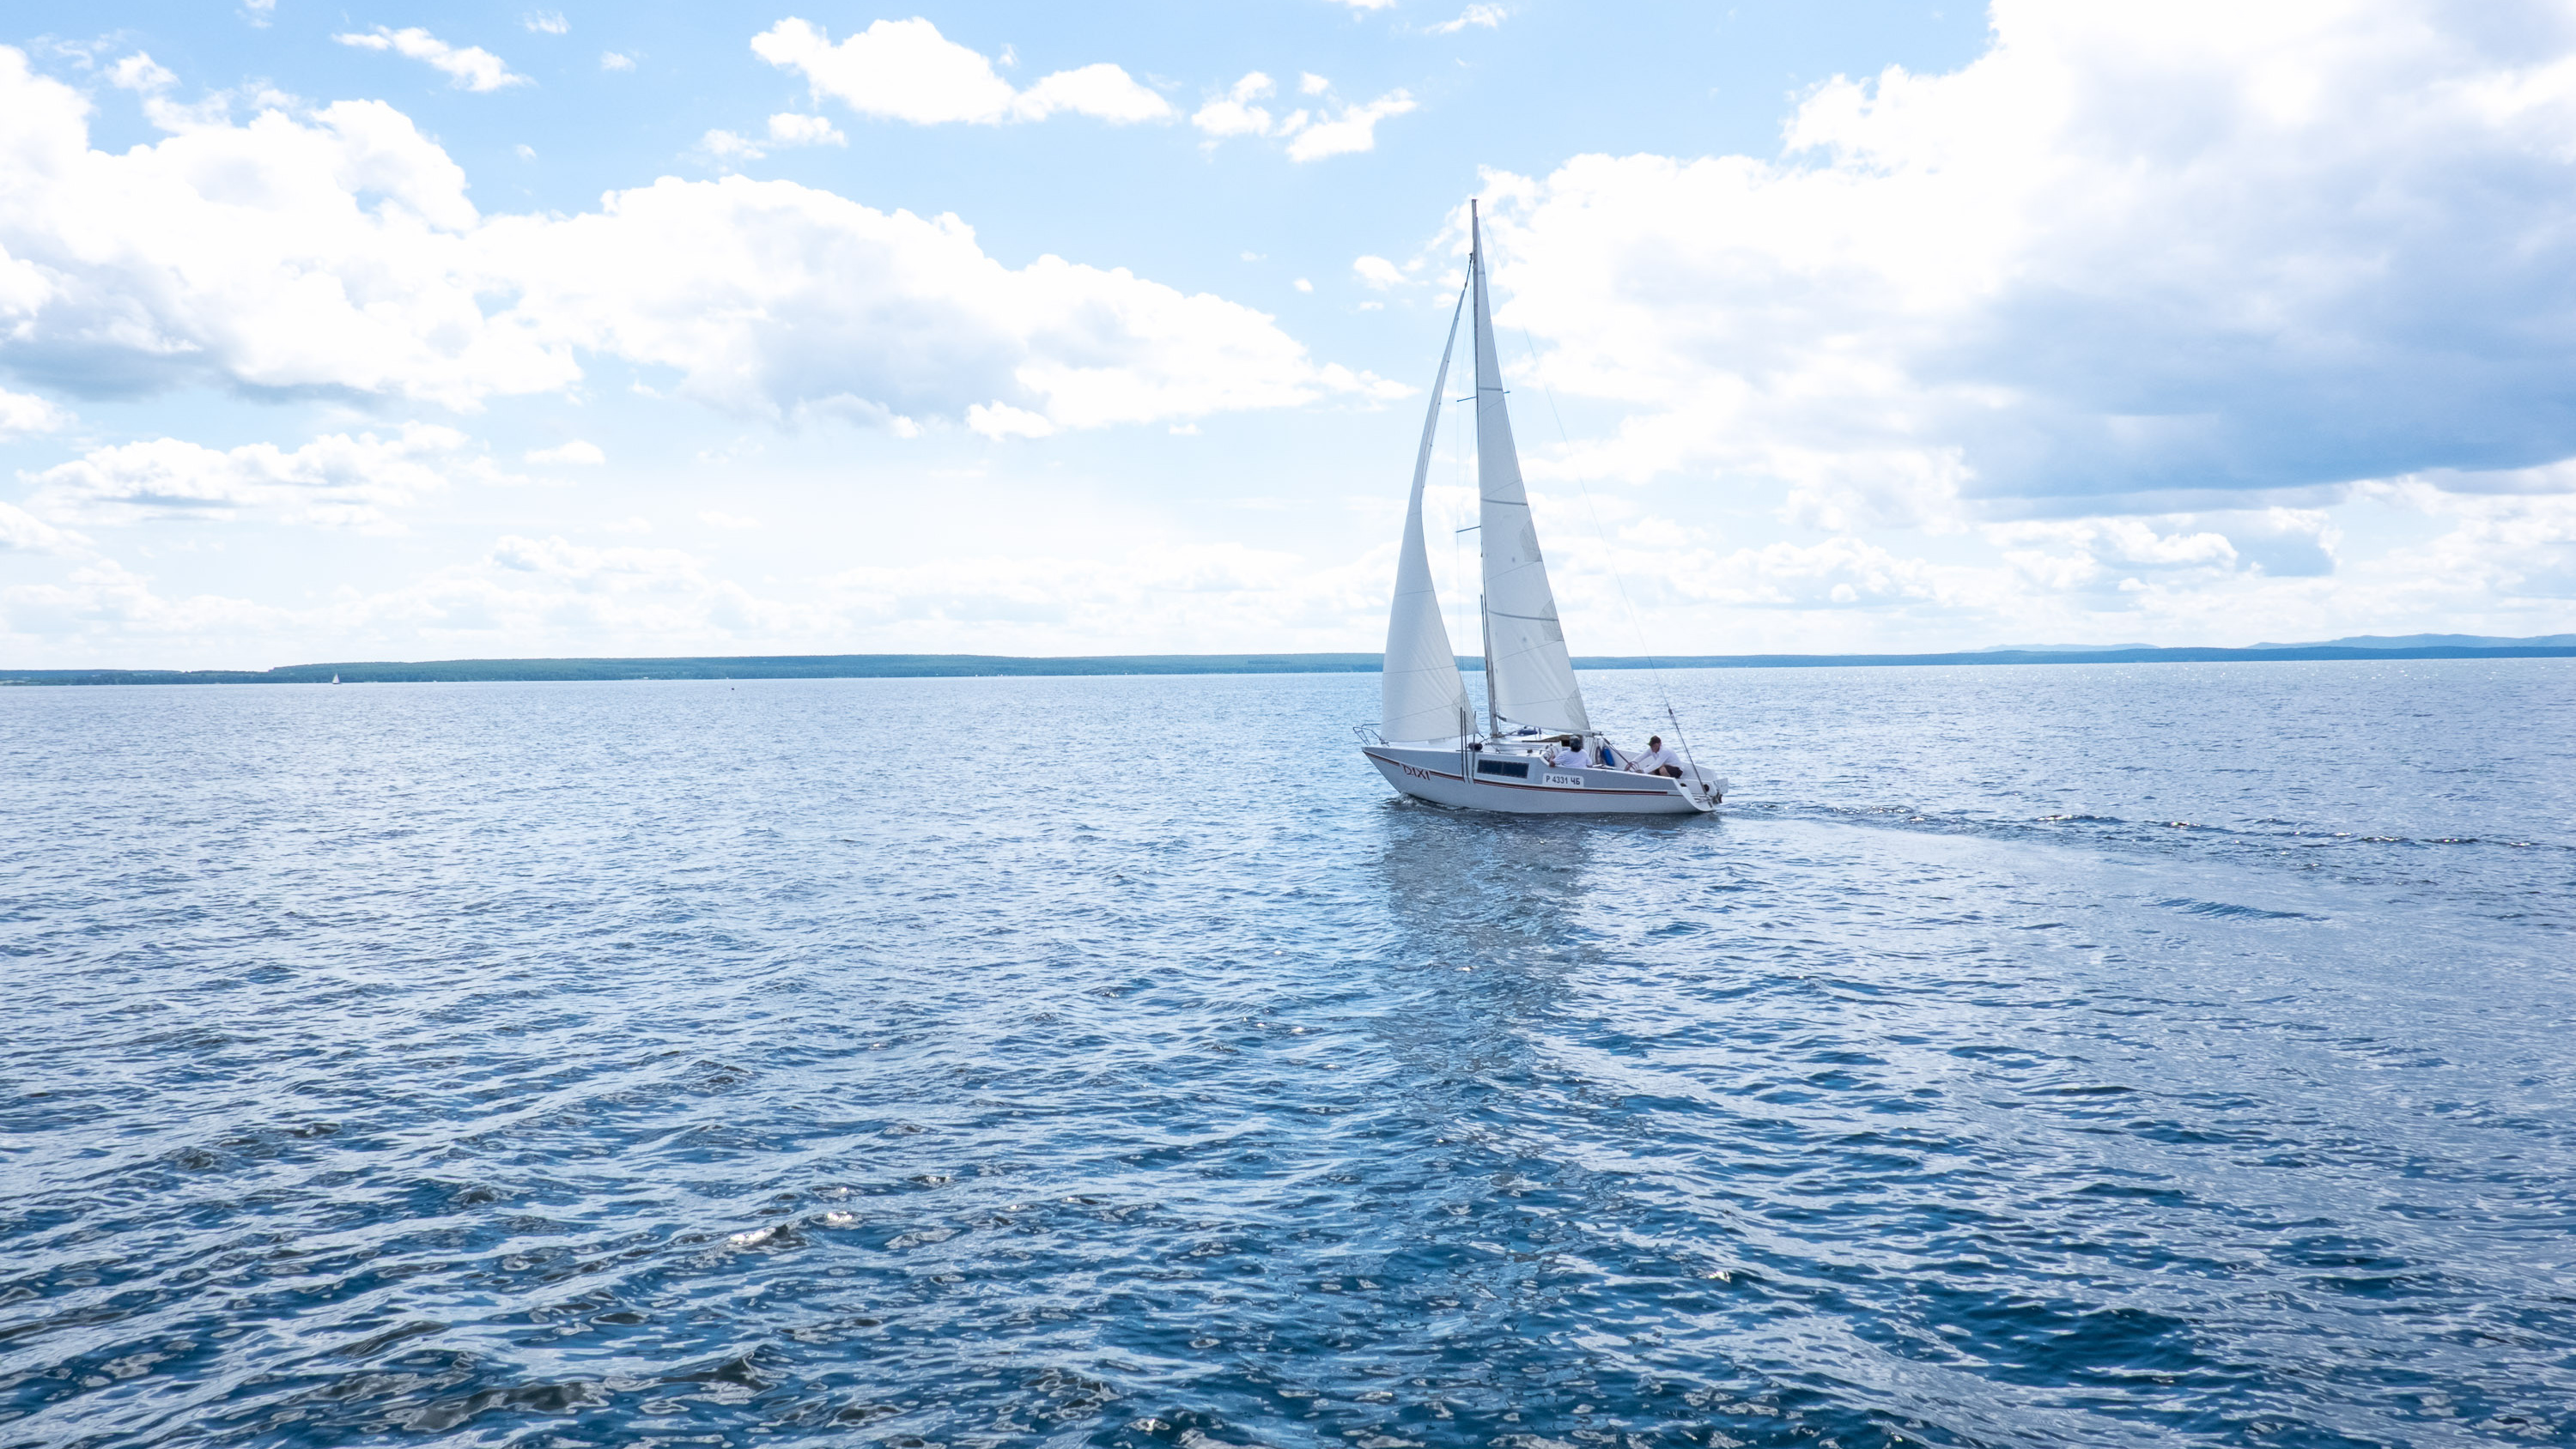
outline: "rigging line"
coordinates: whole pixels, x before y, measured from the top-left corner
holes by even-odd
[[[1611,572],[1637,642],[1648,663],[1659,700],[1685,760],[1695,777],[1699,774],[1694,757],[1663,683],[1661,660],[1650,647],[1598,516],[1598,512],[1586,482],[1578,471],[1576,479],[1603,550],[1605,562]],[[1540,374],[1533,340],[1527,327],[1523,327],[1525,353],[1530,359],[1532,380],[1537,381],[1549,405],[1562,445],[1570,452],[1570,439],[1551,390]]]

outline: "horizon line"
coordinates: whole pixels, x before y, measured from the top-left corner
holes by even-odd
[[[360,660],[277,666],[266,670],[88,668],[0,669],[0,685],[304,683],[552,682],[709,679],[882,678],[1348,673],[1380,673],[1383,655],[1375,652],[1241,653],[1038,656],[906,653],[785,655],[569,656],[402,661]],[[2576,657],[2576,635],[2454,644],[2400,644],[2393,642],[2236,646],[2088,646],[1986,649],[1916,653],[1580,656],[1571,661],[1578,670],[1937,666],[2223,662],[2301,662]],[[1482,659],[1459,657],[1461,672],[1482,673]]]

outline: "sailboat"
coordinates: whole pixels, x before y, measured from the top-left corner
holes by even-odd
[[[1381,721],[1359,729],[1363,754],[1398,792],[1443,805],[1515,813],[1693,814],[1713,811],[1727,784],[1684,761],[1674,774],[1651,774],[1629,767],[1641,755],[1614,745],[1590,723],[1562,630],[1517,459],[1494,342],[1479,218],[1471,201],[1471,249],[1467,275],[1445,344],[1414,469],[1383,664]],[[1479,603],[1487,700],[1482,729],[1456,659],[1431,577],[1422,520],[1424,493],[1461,312],[1471,316],[1482,585]],[[1671,726],[1675,746],[1682,743],[1677,718]]]

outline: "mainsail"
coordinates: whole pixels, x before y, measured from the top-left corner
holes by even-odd
[[[1460,738],[1474,733],[1474,715],[1439,608],[1428,565],[1422,511],[1428,470],[1457,328],[1454,311],[1452,328],[1441,359],[1413,477],[1383,664],[1381,733],[1384,738],[1403,741]]]
[[[1480,224],[1471,210],[1471,277],[1484,611],[1489,698],[1496,732],[1511,724],[1551,731],[1589,732],[1589,722],[1567,649],[1523,484],[1504,399],[1488,301]],[[1417,470],[1417,523],[1421,472]]]

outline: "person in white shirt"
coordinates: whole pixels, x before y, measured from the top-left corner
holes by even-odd
[[[1548,756],[1548,763],[1555,767],[1580,769],[1585,766],[1587,760],[1575,741],[1560,741],[1559,748]]]
[[[1678,779],[1683,776],[1678,757],[1664,746],[1660,736],[1652,736],[1648,742],[1648,752],[1632,760],[1628,766],[1630,770]]]

